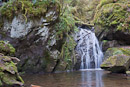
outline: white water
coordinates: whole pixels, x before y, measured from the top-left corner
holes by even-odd
[[[92,32],[89,28],[89,30],[87,29],[79,28],[79,33],[78,31],[76,40],[77,44],[76,50],[81,57],[81,68],[79,69],[87,69],[96,68],[100,68],[100,64],[102,63],[103,56],[103,53],[99,45],[99,43],[97,37],[96,37],[94,32]]]

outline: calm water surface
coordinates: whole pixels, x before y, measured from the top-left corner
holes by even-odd
[[[30,87],[31,84],[38,85],[42,87],[130,87],[130,80],[126,79],[126,76],[125,75],[117,74],[111,74],[108,72],[101,70],[82,70],[84,71],[79,71],[67,73],[61,73],[49,74],[29,75],[24,75],[23,78],[25,82],[26,87]]]

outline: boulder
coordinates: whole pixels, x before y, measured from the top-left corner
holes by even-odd
[[[19,59],[13,57],[5,56],[3,55],[5,54],[0,53],[0,87],[2,86],[3,87],[22,87],[24,83],[24,82],[20,76],[17,69],[16,64],[18,64],[13,62],[15,59],[15,61],[19,61]]]
[[[110,57],[101,64],[101,68],[104,69],[108,70],[114,73],[124,73],[129,69],[130,63],[130,56],[122,55],[115,55]]]
[[[107,70],[108,70],[114,73],[125,73],[128,69],[129,71],[130,61],[130,47],[117,47],[113,48],[109,48],[106,52],[104,58],[105,56],[104,61],[101,65],[101,68]]]

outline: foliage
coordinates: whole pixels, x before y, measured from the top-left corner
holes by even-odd
[[[130,30],[130,1],[126,0],[101,0],[99,5],[98,5],[96,9],[97,11],[95,14],[94,20],[96,24],[100,25],[105,28],[110,28],[112,27],[118,29],[116,30],[126,31],[130,31],[129,28]]]
[[[62,10],[59,18],[59,22],[55,25],[55,28],[57,32],[56,31],[56,36],[57,40],[63,40],[66,36],[66,38],[63,43],[61,50],[60,58],[68,64],[69,67],[69,69],[72,63],[72,54],[74,53],[74,49],[76,45],[76,43],[71,35],[72,35],[72,31],[73,32],[78,29],[77,28],[75,25],[75,21],[74,17],[71,13],[71,8],[69,4],[70,4],[70,2],[66,2],[68,1],[64,2],[64,6],[67,6],[60,9]]]
[[[16,1],[12,1],[8,2],[0,8],[0,13],[1,13],[0,15],[9,19],[11,19],[15,16],[19,14],[24,14],[22,15],[26,18],[24,19],[28,18],[26,17],[31,18],[44,16],[47,10],[47,7],[52,3],[56,3],[56,1],[54,0],[36,0],[38,1],[34,3],[29,0],[14,0]]]

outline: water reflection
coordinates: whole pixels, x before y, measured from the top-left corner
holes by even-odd
[[[102,76],[103,74],[101,69],[101,71],[97,70],[99,71],[95,70],[97,71],[93,70],[88,70],[86,71],[82,71],[81,73],[82,83],[82,87],[104,87],[104,85],[102,80]]]
[[[85,71],[80,71],[65,73],[61,73],[45,74],[41,74],[35,75],[37,74],[29,75],[24,75],[23,78],[25,82],[25,87],[30,87],[31,84],[38,85],[40,85],[42,87],[130,87],[130,80],[126,79],[127,78],[123,75],[117,74],[111,74],[108,72],[101,70],[83,70]]]

